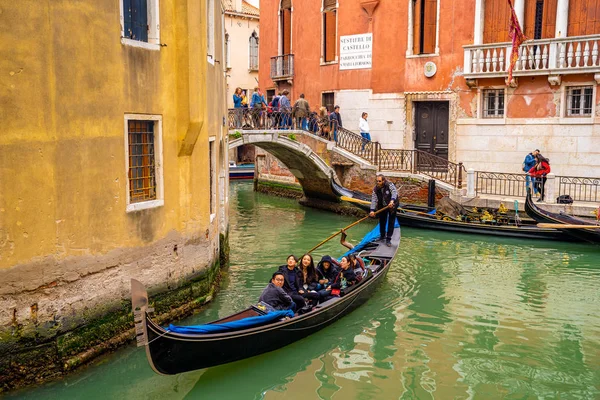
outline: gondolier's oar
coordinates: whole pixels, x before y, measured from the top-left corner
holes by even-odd
[[[571,224],[549,223],[538,223],[537,226],[541,228],[545,228],[566,229],[600,229],[600,225],[594,226],[596,225],[579,225]]]
[[[307,253],[310,253],[315,250],[322,245],[327,242],[341,233],[341,231],[344,231],[369,218],[369,214],[367,216],[359,220],[358,220],[339,231],[329,237],[318,244],[314,247],[310,249]],[[387,209],[389,207],[385,207],[375,212],[376,215],[383,211]]]
[[[345,196],[340,196],[341,200],[362,204],[366,204],[370,205],[372,203],[369,201],[352,198]],[[405,209],[400,207],[398,209],[406,212],[425,215],[429,217],[434,217],[434,215],[423,212]]]

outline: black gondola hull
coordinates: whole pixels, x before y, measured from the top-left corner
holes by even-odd
[[[564,241],[581,241],[578,238],[566,235],[559,230],[553,229],[540,228],[534,225],[523,225],[519,226],[509,225],[490,225],[479,223],[467,222],[449,221],[438,219],[433,216],[429,216],[418,214],[429,211],[426,207],[411,205],[400,205],[405,211],[398,211],[397,216],[399,223],[404,227],[410,227],[462,233],[525,239],[559,240]],[[349,197],[363,201],[370,201],[369,196],[363,193],[350,190],[333,183],[332,185],[334,192],[341,196]],[[357,203],[357,206],[365,210],[369,210],[369,205]],[[419,213],[412,213],[409,211],[415,211]]]
[[[580,225],[587,225],[594,226],[595,224],[585,220],[567,215],[554,213],[542,209],[534,204],[530,193],[528,194],[525,205],[525,210],[528,215],[539,223],[567,224]],[[575,240],[585,241],[596,244],[600,244],[600,229],[563,229],[557,228],[565,237],[569,237]]]
[[[281,348],[306,337],[326,327],[358,308],[372,296],[376,288],[386,275],[388,266],[380,274],[357,293],[352,292],[342,298],[333,306],[311,315],[296,317],[267,330],[261,328],[245,331],[232,335],[211,335],[212,337],[199,339],[189,335],[166,333],[148,318],[148,341],[147,352],[153,368],[158,373],[170,375],[227,363],[255,356]]]

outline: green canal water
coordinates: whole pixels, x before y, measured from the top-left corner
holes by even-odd
[[[109,355],[65,378],[39,387],[11,394],[9,398],[38,399],[441,399],[600,399],[600,250],[592,246],[459,235],[406,228],[402,231],[403,237],[399,253],[379,291],[361,308],[329,327],[299,342],[274,352],[226,365],[174,376],[159,376],[150,369],[143,349],[131,346]],[[246,306],[257,299],[275,267],[283,263],[289,253],[300,255],[336,230],[353,222],[353,218],[301,207],[294,201],[253,193],[251,183],[236,183],[231,185],[231,264],[216,300],[200,313],[181,322],[187,324],[203,322],[227,315]],[[351,229],[349,233],[354,243],[374,225],[370,221]],[[331,242],[316,253],[338,255],[344,252],[338,242]]]

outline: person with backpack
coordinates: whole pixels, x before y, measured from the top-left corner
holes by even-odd
[[[528,173],[536,164],[535,155],[539,154],[539,150],[537,149],[531,152],[526,156],[522,165],[522,169],[526,174],[526,191],[529,192],[530,185],[533,189],[534,195],[538,195],[538,190],[535,184],[535,179],[531,177]]]
[[[540,196],[537,201],[542,202],[544,201],[545,185],[547,179],[547,175],[551,172],[550,164],[549,163],[549,159],[543,157],[541,153],[539,153],[535,156],[536,160],[536,165],[529,170],[529,175],[536,178],[536,182],[534,183],[538,186],[537,188],[540,193]]]

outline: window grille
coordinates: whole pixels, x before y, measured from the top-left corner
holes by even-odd
[[[254,71],[259,69],[258,68],[258,41],[259,39],[257,33],[254,31],[250,37],[249,40],[249,69]]]
[[[124,37],[135,40],[146,42],[148,42],[148,0],[123,0],[124,33]]]
[[[504,89],[489,89],[483,91],[483,109],[482,118],[500,118],[504,117]]]
[[[154,121],[134,120],[129,120],[128,125],[129,172],[128,174],[130,197],[130,203],[134,203],[156,199],[156,179],[154,135]]]
[[[593,86],[575,86],[567,88],[567,96],[566,100],[567,108],[566,112],[568,116],[591,116],[592,112],[592,106]]]

